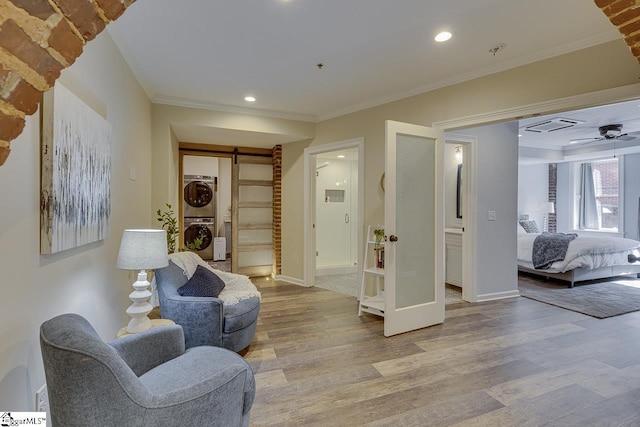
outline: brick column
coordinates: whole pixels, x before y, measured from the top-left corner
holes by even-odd
[[[273,214],[272,237],[274,273],[279,276],[282,272],[281,263],[281,222],[282,200],[282,145],[276,145],[273,149],[272,157],[273,161]]]
[[[557,165],[558,164],[554,163],[549,164],[548,185],[548,201],[553,202],[557,209],[556,199],[557,189]],[[556,213],[547,213],[547,217],[548,231],[551,233],[555,233],[557,230]]]
[[[640,61],[640,9],[637,0],[595,0],[595,3],[609,19],[612,24],[616,27],[623,36],[633,55]]]

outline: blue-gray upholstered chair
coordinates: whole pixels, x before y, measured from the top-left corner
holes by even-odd
[[[184,330],[186,347],[209,345],[221,347],[238,352],[248,347],[255,334],[260,306],[260,298],[254,297],[245,299],[234,305],[224,305],[220,298],[210,297],[193,297],[181,296],[178,291],[188,280],[182,269],[170,260],[167,267],[155,270],[155,277],[159,300],[161,314],[162,318],[169,319],[182,326]]]
[[[242,357],[228,350],[214,347],[196,347],[185,351],[182,327],[176,325],[159,327],[107,343],[101,340],[87,320],[77,314],[63,314],[43,323],[40,330],[40,339],[47,384],[52,422],[53,427],[94,427],[149,426],[154,427],[183,425],[188,426],[248,426],[251,408],[255,394],[255,383],[252,369]]]

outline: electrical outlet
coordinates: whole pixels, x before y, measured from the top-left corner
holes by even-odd
[[[49,407],[47,390],[46,383],[40,387],[36,393],[36,399],[35,412],[47,412]]]

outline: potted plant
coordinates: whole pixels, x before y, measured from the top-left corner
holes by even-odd
[[[156,213],[157,215],[157,220],[162,223],[162,228],[166,230],[167,239],[167,243],[168,253],[171,254],[175,252],[176,248],[176,243],[179,232],[177,220],[170,204],[166,203],[167,211],[162,212],[159,208]]]
[[[374,250],[376,253],[376,268],[384,268],[384,248],[381,244],[385,236],[385,232],[383,227],[376,227],[373,231],[375,237],[374,246]]]
[[[179,228],[177,219],[171,205],[166,203],[167,210],[163,212],[159,209],[157,211],[157,221],[162,222],[162,228],[166,230],[167,236],[167,246],[169,255],[176,252],[177,241],[179,233]],[[195,251],[200,250],[204,240],[204,235],[200,234],[193,242],[186,244],[187,249]],[[177,250],[182,251],[182,248]]]

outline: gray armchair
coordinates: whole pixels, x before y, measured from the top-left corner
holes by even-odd
[[[229,350],[213,347],[196,347],[185,351],[183,331],[179,325],[159,327],[107,343],[103,342],[85,318],[74,314],[63,314],[43,323],[39,332],[53,427],[168,426],[184,425],[193,426],[248,426],[251,408],[255,394],[255,383],[252,369],[244,359]]]
[[[154,270],[158,293],[161,313],[162,317],[173,321],[184,328],[186,348],[194,346],[208,345],[221,347],[238,352],[249,346],[255,334],[260,306],[260,301],[258,297],[247,298],[234,305],[224,305],[221,299],[213,297],[197,297],[181,296],[177,290],[186,283],[188,279],[183,270],[170,260],[167,267]]]

